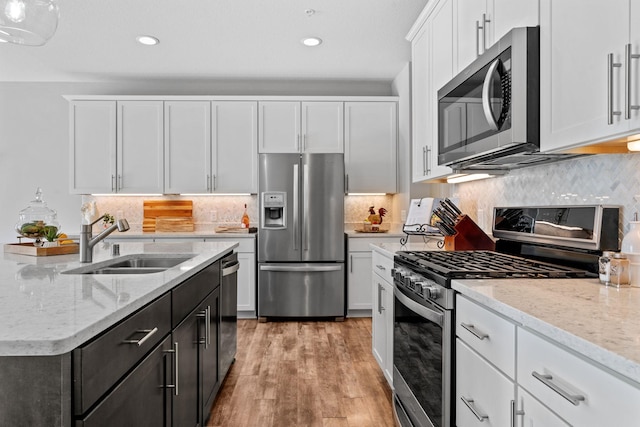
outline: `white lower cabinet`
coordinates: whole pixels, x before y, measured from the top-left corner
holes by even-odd
[[[465,344],[459,337],[456,341],[457,370],[456,375],[456,395],[455,402],[456,422],[458,427],[475,426],[510,426],[510,403],[514,398],[514,382]]]
[[[393,258],[384,255],[374,250],[372,257],[372,294],[374,299],[374,303],[372,309],[372,350],[374,357],[382,370],[391,388],[393,384],[393,333],[394,311],[393,280],[391,274],[391,270],[393,267]]]
[[[238,298],[237,302],[238,308],[238,317],[243,318],[256,318],[256,270],[255,266],[256,262],[255,251],[249,252],[242,252],[238,251],[238,260],[240,264],[240,268],[238,271]]]
[[[570,426],[550,410],[543,405],[521,387],[517,387],[518,403],[514,410],[520,411],[516,416],[516,420],[521,419],[521,422],[516,422],[514,426],[533,427],[563,427]]]

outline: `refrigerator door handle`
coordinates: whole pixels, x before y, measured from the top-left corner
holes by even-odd
[[[293,215],[294,237],[293,247],[295,251],[299,250],[297,246],[299,234],[299,203],[298,199],[299,193],[299,165],[294,163],[293,168]]]
[[[282,272],[319,272],[342,271],[342,265],[328,266],[289,266],[267,265],[263,265],[259,266],[259,271]]]
[[[309,177],[308,164],[305,163],[303,166],[303,193],[304,201],[303,216],[306,220],[309,216],[309,208],[310,210],[309,201],[310,197],[309,190]],[[303,229],[302,238],[302,248],[305,252],[309,250],[308,244],[309,240],[309,231],[310,225],[306,223]]]

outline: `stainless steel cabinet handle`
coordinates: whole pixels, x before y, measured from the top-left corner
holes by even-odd
[[[430,159],[431,149],[430,147],[426,147],[426,163],[425,161],[426,167],[426,174],[424,175],[430,175],[431,171],[429,157]]]
[[[116,188],[118,190],[122,190],[123,186],[122,181],[122,175],[118,175],[117,177]]]
[[[111,178],[111,191],[114,192],[115,192],[115,175],[112,175]]]
[[[386,271],[386,268],[384,266],[377,264],[376,267],[377,268],[383,271]]]
[[[217,184],[216,180],[216,176],[214,173],[212,176],[213,180],[212,178],[212,190],[210,191],[215,191],[216,189],[216,184]]]
[[[427,147],[425,146],[423,146],[423,154],[422,158],[423,164],[423,175],[424,177],[427,173],[427,156],[426,151],[427,153]]]
[[[130,344],[135,344],[138,346],[142,346],[144,343],[146,341],[159,330],[155,327],[152,329],[137,330],[136,333],[145,333],[145,334],[141,339],[137,340],[124,340],[123,343]]]
[[[491,22],[491,20],[487,18],[485,13],[483,13],[482,16],[483,25],[482,27],[483,31],[482,44],[483,53],[487,48],[486,44],[487,36],[487,29],[488,25],[487,24]]]
[[[303,139],[303,151],[306,152],[308,146],[307,143],[307,136],[308,135],[304,134]]]
[[[350,273],[353,273],[353,255],[350,255]]]
[[[483,340],[490,337],[489,336],[489,335],[480,331],[472,324],[465,323],[461,323],[461,326],[476,337],[481,340]]]
[[[632,105],[631,96],[632,88],[631,81],[632,83],[631,72],[631,63],[632,59],[636,59],[640,58],[640,54],[632,54],[632,46],[630,43],[625,45],[625,119],[631,119],[631,111],[640,109],[640,105]]]
[[[379,314],[382,314],[382,311],[385,309],[382,306],[381,299],[382,301],[382,293],[383,289],[381,285],[381,284],[378,283],[377,294],[378,310],[377,310]]]
[[[549,374],[541,374],[533,370],[532,376],[539,380],[545,385],[550,388],[562,397],[571,403],[575,406],[578,406],[580,402],[585,400],[585,396],[581,395],[575,395],[563,389],[557,384],[553,382],[553,376]]]
[[[517,410],[516,407],[516,401],[511,399],[510,404],[510,427],[516,427],[516,416],[522,416],[526,413],[522,410]]]
[[[480,50],[480,32],[482,29],[482,25],[481,27],[480,21],[477,20],[476,23],[476,31],[475,29],[476,37],[476,56],[478,57],[480,56],[482,52]]]
[[[463,396],[461,396],[461,399],[469,409],[472,413],[478,420],[480,422],[484,422],[484,420],[489,419],[489,416],[485,414],[480,413],[474,406],[474,401],[475,400],[466,398]]]
[[[178,350],[178,342],[174,342],[173,349],[169,350],[164,350],[164,353],[168,353],[173,355],[173,363],[172,367],[174,384],[170,384],[166,385],[166,388],[172,388],[174,391],[174,395],[177,396],[179,392],[178,385],[179,381],[178,360],[179,355]]]
[[[223,277],[228,276],[238,271],[240,266],[239,261],[233,261],[235,262],[228,263],[223,265],[222,271],[222,275]]]
[[[608,62],[607,71],[607,110],[608,124],[611,125],[613,124],[613,116],[621,115],[621,111],[614,111],[613,108],[613,101],[614,103],[613,94],[614,89],[613,84],[613,72],[614,68],[622,67],[622,63],[614,63],[613,57],[613,53],[609,53],[607,57]]]
[[[299,151],[300,151],[300,134],[297,134],[296,139],[296,150]]]
[[[347,173],[345,176],[345,193],[348,193],[349,191],[349,176]]]
[[[209,192],[211,191],[211,177],[208,173],[206,176],[206,191]]]
[[[206,350],[209,346],[210,342],[210,306],[208,306],[195,315],[196,317],[204,319],[204,323],[205,329],[203,338],[199,337],[198,340],[200,344],[204,344]]]

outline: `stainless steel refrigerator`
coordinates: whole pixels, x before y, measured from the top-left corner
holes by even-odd
[[[260,220],[258,238],[258,316],[262,318],[269,317],[343,317],[345,313],[344,182],[344,158],[342,154],[319,154],[261,154],[259,160],[259,199]]]

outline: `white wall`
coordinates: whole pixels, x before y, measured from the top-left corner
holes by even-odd
[[[136,81],[112,83],[0,83],[0,183],[0,242],[16,242],[14,227],[18,220],[18,214],[35,196],[36,187],[40,186],[43,190],[43,197],[49,207],[57,210],[62,230],[70,234],[77,234],[79,230],[81,197],[69,194],[68,127],[68,104],[62,96],[66,94],[141,95],[149,94],[164,95],[300,95],[391,96],[391,83],[382,81],[258,81],[229,81],[195,81],[182,82],[170,81]]]

